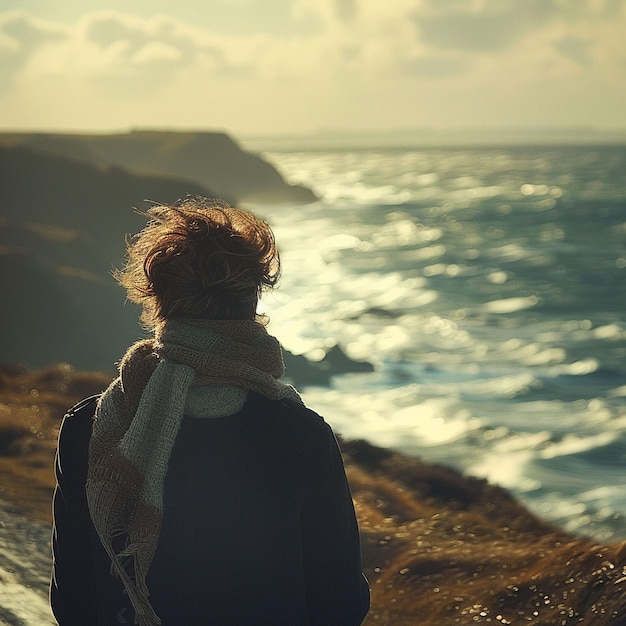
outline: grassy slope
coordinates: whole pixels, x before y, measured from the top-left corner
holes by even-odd
[[[454,471],[420,462],[358,441],[343,441],[342,446],[362,533],[364,566],[372,588],[372,609],[365,624],[444,626],[448,624],[507,624],[619,626],[626,623],[626,543],[600,547],[591,540],[573,537],[534,518],[503,490],[478,480],[464,478]],[[37,371],[4,368],[0,374],[0,496],[14,501],[39,521],[49,523],[55,441],[62,413],[77,400],[103,389],[109,382],[108,375],[73,371],[69,366],[60,365]]]

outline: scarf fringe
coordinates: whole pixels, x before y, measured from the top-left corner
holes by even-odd
[[[161,626],[161,621],[152,606],[148,598],[149,594],[146,582],[147,571],[141,571],[145,568],[140,567],[140,561],[137,556],[137,551],[140,546],[130,544],[124,551],[117,555],[105,545],[105,548],[112,562],[112,569],[115,574],[120,577],[135,611],[135,624],[142,626]],[[124,556],[129,556],[132,560],[135,573],[135,580],[129,576],[121,561]]]

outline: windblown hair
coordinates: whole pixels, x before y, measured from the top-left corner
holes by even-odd
[[[280,275],[280,260],[271,228],[267,223],[248,212],[233,208],[224,203],[197,196],[189,196],[171,205],[154,205],[145,213],[150,219],[145,228],[129,241],[127,248],[127,261],[123,269],[114,274],[121,285],[126,288],[129,300],[143,306],[141,319],[146,328],[158,331],[167,319],[178,318],[225,319],[255,319],[257,301],[263,290],[274,287]]]

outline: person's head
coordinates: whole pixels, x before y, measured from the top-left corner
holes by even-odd
[[[248,212],[230,207],[224,203],[196,196],[186,198],[172,205],[155,205],[146,212],[150,222],[128,244],[126,266],[115,275],[126,290],[130,301],[143,305],[142,321],[147,328],[158,331],[167,320],[175,318],[226,319],[255,319],[258,299],[263,289],[276,286],[280,272],[280,261],[273,234],[268,224]]]

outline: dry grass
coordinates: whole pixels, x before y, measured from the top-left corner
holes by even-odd
[[[626,542],[603,547],[588,539],[574,537],[535,518],[505,492],[482,481],[464,478],[453,471],[376,449],[363,442],[344,442],[344,452],[362,535],[364,565],[372,590],[372,608],[365,624],[440,626],[456,624],[506,624],[620,626],[626,625]]]
[[[20,368],[0,367],[0,495],[12,501],[40,521],[51,522],[51,497],[54,484],[53,462],[57,436],[62,416],[67,409],[84,397],[100,392],[109,384],[111,377],[101,373],[78,372],[65,364],[59,364],[41,370],[31,371]]]
[[[531,624],[537,626],[626,626],[626,543],[602,546],[588,539],[573,537],[538,520],[502,490],[483,481],[464,478],[456,472],[391,453],[359,441],[341,442],[362,533],[364,566],[372,589],[372,608],[365,625],[432,626],[491,624]],[[53,457],[61,416],[75,402],[108,386],[110,375],[78,372],[64,364],[33,372],[13,367],[0,370],[0,493],[40,521],[50,522],[50,503],[53,486]]]

